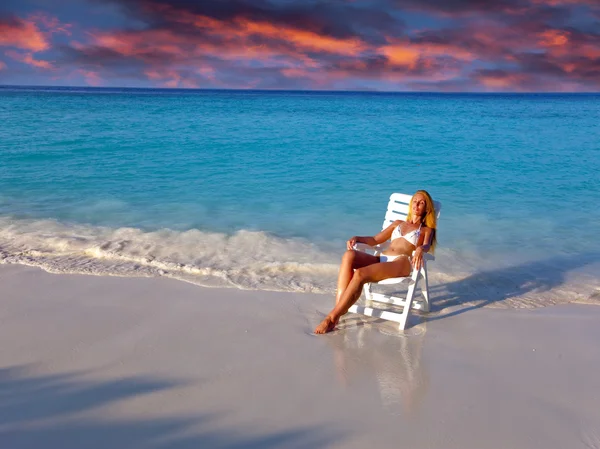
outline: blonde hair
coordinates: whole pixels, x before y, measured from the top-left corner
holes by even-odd
[[[411,198],[408,212],[407,221],[410,221],[412,218],[412,205],[414,197],[418,194],[421,194],[425,197],[426,209],[425,215],[422,220],[422,224],[429,228],[433,230],[433,236],[431,242],[431,248],[430,252],[433,254],[437,245],[436,214],[433,201],[430,195],[427,191],[423,190],[418,190]]]

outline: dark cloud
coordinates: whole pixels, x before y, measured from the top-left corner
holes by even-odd
[[[444,46],[449,46],[462,49],[477,54],[489,54],[490,48],[488,43],[481,41],[474,28],[462,27],[460,28],[446,28],[434,30],[425,30],[417,33],[409,39],[412,44],[422,45],[426,45],[430,44]]]
[[[80,28],[77,35],[56,39],[62,25],[29,15],[0,14],[0,46],[17,48],[21,59],[29,58],[33,65],[47,56],[57,71],[77,71],[107,80],[128,78],[171,87],[182,86],[257,88],[325,88],[339,86],[380,85],[387,89],[396,85],[417,90],[527,90],[599,86],[600,30],[592,26],[597,10],[591,0],[454,0],[375,0],[371,2],[339,0],[87,0],[121,7],[118,15],[112,6],[105,8],[118,17],[120,25],[106,26],[106,20],[96,28]],[[404,23],[402,16],[425,23]]]
[[[393,4],[398,8],[405,9],[416,9],[448,14],[480,12],[494,12],[513,11],[520,10],[530,3],[526,0],[393,0]]]
[[[561,79],[575,81],[580,81],[600,86],[600,56],[596,57],[587,57],[583,55],[568,55],[563,58],[553,58],[538,54],[532,53],[524,53],[515,55],[515,59],[519,66],[519,72],[534,75],[552,76],[557,79]]]
[[[542,31],[547,28],[560,28],[567,27],[572,16],[572,12],[571,8],[564,6],[552,6],[541,5],[528,8],[520,14],[514,14],[504,15],[498,18],[499,22],[505,24],[504,26],[513,28],[524,34],[529,33]]]
[[[569,34],[569,39],[573,44],[578,46],[583,45],[591,45],[600,48],[600,23],[598,23],[598,28],[591,32],[584,32],[579,29],[571,27],[566,27],[561,30]]]
[[[538,74],[556,76],[562,76],[567,74],[564,68],[559,64],[544,54],[536,53],[522,53],[514,55],[515,61],[519,67],[520,73]]]
[[[579,70],[574,76],[566,77],[560,67],[543,62],[537,61],[525,65],[525,67],[512,70],[496,69],[483,69],[474,71],[470,76],[471,80],[481,85],[486,85],[498,90],[510,91],[514,90],[523,91],[570,91],[574,89],[581,91],[597,91],[600,86],[600,60],[592,61],[586,60],[580,62],[585,66],[585,70]]]
[[[600,57],[591,59],[589,58],[576,58],[572,61],[577,65],[578,69],[576,73],[576,77],[580,79],[589,82],[592,87],[599,88],[600,86]]]
[[[0,9],[0,26],[22,27],[22,21],[15,15],[6,11],[3,13]]]
[[[185,0],[109,0],[121,7],[129,17],[145,21],[150,28],[170,29],[176,27],[181,30],[181,23],[172,21],[172,14],[186,12],[226,22],[241,18],[268,23],[279,26],[292,27],[338,38],[347,38],[356,36],[373,43],[382,42],[384,34],[391,33],[397,35],[402,34],[405,26],[401,19],[394,17],[384,10],[357,6],[344,1],[327,0],[290,2],[286,1],[250,0],[203,0],[199,1]]]
[[[139,59],[128,57],[109,48],[96,46],[90,46],[79,49],[63,45],[55,48],[60,53],[62,63],[88,69],[97,68],[107,68],[109,69],[122,67],[143,68],[146,64]],[[167,65],[172,62],[168,56],[159,52],[154,52],[147,57],[161,62],[161,64]]]

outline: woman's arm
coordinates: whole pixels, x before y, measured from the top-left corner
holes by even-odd
[[[431,243],[433,236],[434,229],[429,228],[423,228],[413,256],[412,257],[412,261],[414,268],[418,270],[422,267],[423,261],[423,253],[428,252],[431,247]]]
[[[353,246],[357,243],[361,243],[366,244],[370,246],[374,246],[380,244],[389,240],[391,236],[393,231],[402,221],[400,220],[396,220],[389,226],[376,235],[374,236],[355,236],[348,240],[347,245],[347,249],[353,249]]]

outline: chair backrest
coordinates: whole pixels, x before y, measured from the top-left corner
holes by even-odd
[[[383,230],[396,220],[403,220],[405,221],[408,214],[410,201],[413,195],[398,193],[393,193],[390,197],[386,214],[382,227]],[[434,200],[434,207],[436,214],[436,218],[439,220],[441,208],[441,203]]]

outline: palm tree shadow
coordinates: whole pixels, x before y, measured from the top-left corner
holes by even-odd
[[[600,262],[600,253],[595,252],[570,256],[554,257],[539,261],[534,261],[510,267],[494,270],[479,272],[457,281],[435,285],[429,289],[432,300],[431,313],[422,315],[425,320],[431,321],[459,314],[514,298],[522,297],[530,293],[539,293],[548,292],[566,283],[566,275],[588,265]],[[453,309],[447,313],[442,312],[448,308]]]
[[[263,448],[270,449],[281,448],[304,449],[315,447],[326,447],[342,439],[342,433],[319,427],[297,427],[285,431],[261,434],[254,429],[227,429],[213,425],[222,414],[199,414],[169,418],[135,419],[90,418],[89,413],[118,401],[163,391],[180,386],[187,383],[140,377],[132,377],[109,381],[96,381],[82,380],[77,372],[48,376],[30,375],[31,367],[25,366],[0,368],[0,448],[36,448],[59,447],[63,449],[100,449],[108,447],[150,447],[160,449],[224,448],[229,449],[247,448],[254,449]]]

